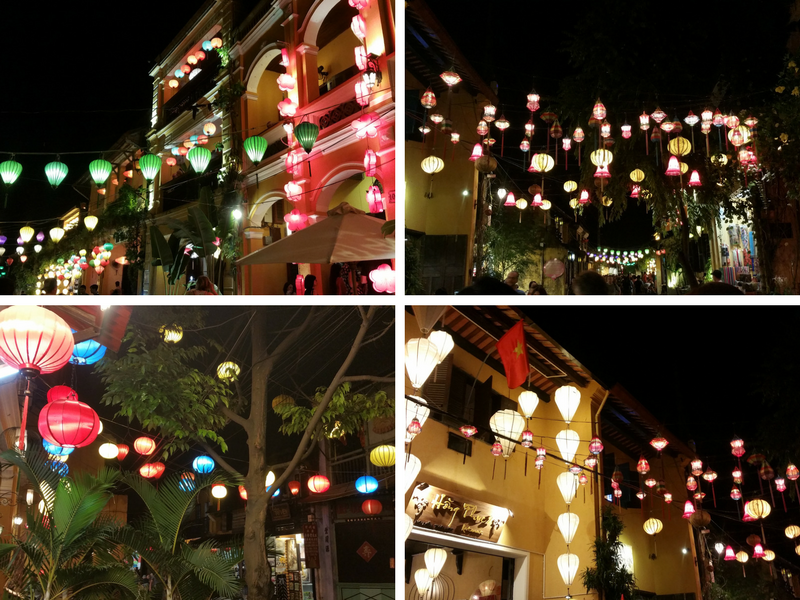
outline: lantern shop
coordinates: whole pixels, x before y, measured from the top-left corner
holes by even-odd
[[[406,316],[405,478],[406,557],[406,596],[427,595],[439,600],[473,597],[522,600],[584,595],[580,572],[595,565],[591,545],[599,532],[602,511],[611,509],[625,521],[623,541],[627,568],[636,575],[640,591],[659,595],[699,593],[692,558],[691,527],[668,505],[638,500],[637,462],[644,452],[660,477],[679,492],[675,461],[662,465],[647,436],[657,437],[655,418],[622,388],[607,388],[553,338],[518,307],[434,307],[410,306]],[[648,559],[653,541],[642,527],[648,519],[657,517],[663,524],[658,539],[659,563]],[[618,470],[627,474],[621,499],[614,494],[612,476]],[[685,446],[675,441],[669,457],[683,455]]]

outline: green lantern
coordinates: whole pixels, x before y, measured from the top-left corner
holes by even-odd
[[[161,168],[161,160],[159,156],[152,154],[144,154],[139,160],[140,169],[145,179],[149,182],[153,181]]]
[[[98,159],[91,162],[89,166],[91,177],[98,187],[100,187],[105,183],[113,169],[113,165],[108,161],[102,159]]]
[[[105,243],[103,247],[105,251],[112,251],[114,247],[114,246],[112,243],[108,242],[106,243]]]
[[[12,185],[19,177],[22,171],[22,165],[14,160],[12,159],[0,163],[0,176],[6,185]]]
[[[310,153],[316,140],[320,130],[318,125],[313,124],[309,122],[303,122],[295,127],[294,132],[295,135],[300,144],[307,153]]]
[[[48,180],[53,188],[57,188],[65,178],[68,172],[68,166],[56,160],[56,161],[49,163],[45,166],[45,172]]]
[[[263,157],[267,149],[268,144],[266,140],[260,136],[252,136],[244,140],[244,148],[248,156],[254,165],[257,165]]]
[[[205,171],[211,159],[211,152],[205,148],[200,146],[196,146],[188,151],[187,156],[188,159],[196,173],[200,174]]]

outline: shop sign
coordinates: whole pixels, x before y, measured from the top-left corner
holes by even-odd
[[[387,193],[388,200],[388,204],[392,205],[395,204],[396,200],[396,190],[389,190],[388,195]]]
[[[305,552],[306,568],[319,568],[319,543],[317,527],[315,523],[307,523],[303,525],[304,546]]]
[[[415,526],[492,542],[497,542],[504,526],[511,513],[508,509],[458,496],[440,488],[421,484],[415,488],[405,512],[413,519]]]

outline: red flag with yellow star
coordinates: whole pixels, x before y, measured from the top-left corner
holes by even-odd
[[[513,389],[522,385],[525,381],[530,369],[527,352],[527,346],[525,340],[524,324],[521,319],[497,342],[496,346],[502,360],[505,370],[509,389]]]

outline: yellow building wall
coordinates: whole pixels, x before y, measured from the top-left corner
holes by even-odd
[[[480,583],[488,579],[496,580],[495,597],[500,591],[501,586],[503,558],[475,552],[465,551],[463,555],[462,575],[457,574],[455,556],[448,554],[447,560],[441,572],[442,575],[452,580],[454,587],[453,597],[457,599],[469,598],[476,594]],[[411,575],[412,579],[406,586],[406,597],[409,597],[413,584],[413,575],[418,569],[425,568],[424,555],[420,554],[412,557]]]
[[[248,125],[249,131],[245,137],[259,134],[267,129],[269,124],[273,125],[281,121],[277,105],[283,98],[283,92],[278,88],[277,79],[280,73],[267,70],[262,73],[257,89],[258,100],[248,100]]]
[[[558,556],[567,552],[567,547],[556,525],[557,517],[568,510],[556,484],[556,478],[565,468],[556,460],[548,457],[538,483],[539,472],[534,468],[535,450],[529,451],[527,475],[524,474],[525,463],[523,453],[518,450],[506,461],[494,458],[488,445],[481,442],[474,442],[471,455],[463,465],[463,455],[446,449],[448,427],[429,419],[413,442],[411,452],[421,460],[422,467],[418,480],[469,498],[510,509],[514,515],[506,524],[497,543],[531,552],[528,599],[538,600],[548,597],[563,597],[567,591],[556,566]],[[590,545],[595,536],[595,517],[591,494],[581,489],[569,509],[580,517],[579,527],[569,551],[580,559],[579,573],[592,564]],[[530,423],[536,445],[541,441],[549,451],[558,452],[554,438],[565,426],[555,403],[540,402]],[[474,375],[480,368],[480,380],[484,381],[491,375],[494,391],[515,400],[522,390],[508,390],[505,376],[484,365],[477,359],[456,347],[454,351],[454,366]],[[591,396],[598,384],[592,383],[586,388],[580,389],[582,401],[571,428],[579,434],[581,440],[591,440]],[[406,339],[421,336],[414,316],[406,315]],[[570,590],[573,595],[582,593],[578,575]],[[406,377],[406,394],[414,393]],[[541,555],[544,555],[544,582],[542,572]],[[411,495],[411,490],[407,493],[406,505]],[[582,451],[587,452],[583,442]]]
[[[355,63],[355,57],[354,48],[360,44],[358,40],[349,28],[341,33],[324,47],[320,48],[317,57],[317,65],[325,67],[323,70],[329,74],[329,79],[337,74],[351,68]]]
[[[344,181],[339,187],[330,202],[329,210],[345,202],[358,209],[369,212],[369,207],[366,198],[367,189],[372,185],[373,179],[365,177],[362,181],[348,180]]]

